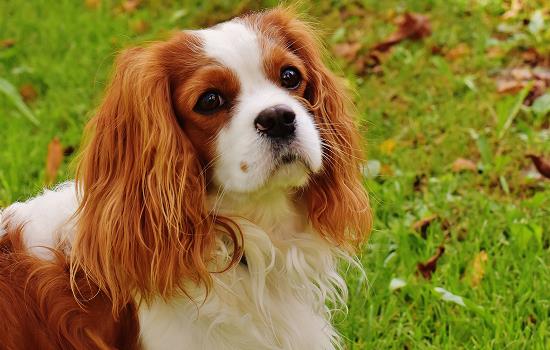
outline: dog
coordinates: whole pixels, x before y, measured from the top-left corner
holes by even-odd
[[[323,63],[324,52],[312,28],[288,9],[279,8],[245,15],[206,29],[177,32],[170,39],[123,51],[116,60],[114,74],[95,116],[88,122],[75,179],[21,203],[15,203],[0,212],[0,349],[336,349],[344,346],[341,336],[330,321],[334,309],[345,308],[347,287],[337,267],[340,260],[355,262],[354,253],[371,230],[371,212],[360,169],[362,157],[360,137],[343,84]]]

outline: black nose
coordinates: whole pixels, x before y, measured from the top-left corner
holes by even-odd
[[[287,105],[280,104],[265,109],[259,113],[259,115],[255,118],[254,123],[257,130],[261,133],[273,138],[289,138],[293,136],[295,131],[295,112]]]

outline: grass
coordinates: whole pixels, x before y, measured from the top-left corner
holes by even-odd
[[[380,172],[366,179],[376,213],[375,229],[361,257],[370,280],[365,284],[353,270],[347,273],[350,289],[349,314],[336,320],[351,349],[550,349],[550,225],[550,181],[529,179],[523,170],[530,166],[526,153],[550,154],[548,134],[549,115],[521,105],[522,94],[502,95],[496,92],[493,76],[501,69],[516,63],[521,52],[532,46],[543,53],[550,54],[550,33],[529,34],[526,21],[544,1],[527,1],[517,18],[504,21],[501,16],[509,7],[508,2],[488,0],[333,1],[323,0],[305,10],[322,25],[325,42],[333,49],[343,42],[358,42],[363,46],[356,58],[337,58],[332,65],[344,74],[353,90],[370,158],[382,166]],[[0,49],[0,77],[16,87],[31,84],[38,96],[27,104],[40,124],[35,126],[4,94],[0,94],[0,207],[33,195],[44,185],[44,162],[49,141],[58,136],[64,146],[78,147],[83,126],[100,99],[115,55],[121,48],[166,36],[169,29],[202,27],[231,17],[244,10],[272,6],[275,2],[185,1],[183,6],[159,0],[150,0],[131,13],[122,12],[119,2],[107,1],[0,1],[0,39],[15,39],[14,46]],[[406,41],[396,46],[378,69],[370,70],[358,69],[355,62],[372,46],[394,32],[393,18],[409,10],[429,15],[433,34],[421,41]],[[445,249],[430,280],[417,275],[417,263],[427,261],[442,243]],[[459,157],[473,160],[480,171],[452,172],[452,162]],[[464,305],[446,301],[434,290],[437,286],[463,298]],[[72,177],[70,154],[61,166],[59,180]],[[436,218],[419,231],[411,227],[416,221],[430,216]],[[393,278],[401,278],[407,285],[391,292],[389,285]],[[498,29],[503,22],[516,26],[512,34],[503,34]],[[460,46],[467,49],[455,58],[448,52]]]

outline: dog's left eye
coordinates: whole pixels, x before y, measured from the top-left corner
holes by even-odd
[[[195,112],[206,115],[211,114],[215,112],[224,105],[225,101],[218,91],[208,91],[200,96],[194,108]]]
[[[281,85],[286,88],[292,90],[298,88],[301,82],[301,75],[299,71],[294,67],[286,67],[281,70],[281,74],[280,77],[281,81]]]

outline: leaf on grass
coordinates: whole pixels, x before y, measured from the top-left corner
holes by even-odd
[[[142,19],[138,19],[140,20],[133,21],[130,26],[132,31],[137,34],[142,34],[146,33],[149,29],[150,27],[149,23]]]
[[[407,285],[406,281],[400,278],[392,278],[392,280],[390,282],[389,287],[390,291],[394,291],[402,288],[406,286]]]
[[[64,155],[64,151],[61,143],[59,139],[55,136],[48,145],[48,149],[45,168],[45,182],[47,186],[54,184],[57,177],[58,171],[63,159]]]
[[[477,167],[476,163],[471,160],[463,158],[458,158],[453,162],[452,167],[451,166],[453,172],[471,171],[476,172],[477,172]]]
[[[531,108],[534,113],[538,115],[543,116],[549,113],[550,113],[550,93],[546,93],[535,100],[532,105]]]
[[[391,155],[393,152],[396,146],[396,141],[393,139],[388,139],[384,141],[379,145],[379,147],[381,152],[386,155]]]
[[[38,94],[32,84],[25,84],[21,86],[20,85],[19,92],[22,98],[25,103],[29,103],[35,100],[38,96]]]
[[[510,7],[502,16],[503,19],[508,19],[516,17],[519,13],[523,7],[522,0],[512,0],[510,6]]]
[[[358,42],[345,42],[343,43],[337,44],[333,46],[333,51],[335,55],[340,57],[344,59],[349,62],[356,60],[358,52],[361,48],[361,44]]]
[[[420,231],[423,233],[425,233],[428,227],[437,217],[436,213],[425,217],[413,223],[412,228],[416,231]]]
[[[21,96],[13,85],[8,81],[4,79],[0,78],[0,93],[4,93],[7,97],[22,115],[26,117],[30,122],[36,126],[38,126],[39,122],[36,118],[32,112],[24,102],[21,97]]]
[[[545,157],[535,155],[533,154],[527,154],[526,157],[530,158],[538,171],[540,174],[549,179],[550,179],[550,160],[543,158]]]
[[[129,13],[134,12],[138,8],[141,3],[141,0],[127,0],[122,3],[122,8],[124,12]]]
[[[505,69],[499,72],[495,80],[496,88],[497,92],[504,94],[515,94],[527,88],[527,90],[521,102],[525,105],[529,106],[550,87],[550,69],[542,67],[517,67],[510,69]]]
[[[486,252],[482,250],[475,256],[472,262],[469,275],[469,279],[471,287],[478,287],[485,274],[485,267],[488,260],[488,256]]]
[[[464,307],[466,307],[464,300],[461,296],[456,295],[440,287],[435,287],[434,290],[435,291],[441,295],[442,300],[446,301],[447,302],[452,302]]]
[[[385,40],[373,47],[373,51],[379,51],[383,52],[388,50],[396,44],[406,39],[417,40],[421,39],[431,34],[431,25],[427,16],[415,13],[406,13],[397,20],[398,29]]]
[[[438,260],[440,259],[443,254],[445,250],[444,246],[440,245],[437,249],[436,253],[425,262],[423,263],[418,263],[417,266],[417,273],[421,274],[425,279],[431,279],[432,274],[434,273],[437,267]]]
[[[16,42],[16,40],[11,38],[6,39],[0,40],[0,48],[9,48],[14,46]]]
[[[446,52],[445,56],[448,60],[453,61],[468,55],[471,51],[470,47],[465,43],[461,43]]]

